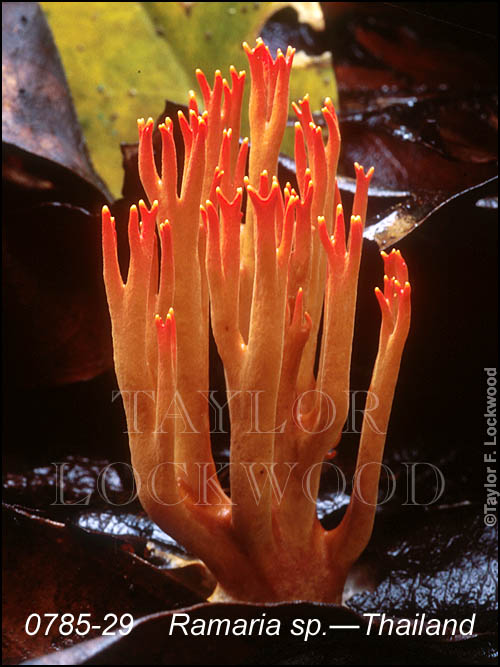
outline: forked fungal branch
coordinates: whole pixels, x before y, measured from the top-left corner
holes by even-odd
[[[308,96],[295,106],[295,147],[298,193],[288,184],[282,191],[276,178],[278,155],[287,120],[289,81],[294,49],[273,56],[260,38],[254,48],[244,45],[250,63],[251,81],[249,116],[252,142],[239,141],[241,108],[245,73],[230,69],[231,85],[216,71],[212,88],[201,71],[196,71],[206,111],[200,115],[194,92],[189,93],[189,114],[178,113],[186,153],[180,189],[172,119],[159,126],[162,142],[162,172],[157,174],[152,145],[153,121],[139,120],[139,173],[151,205],[131,206],[128,229],[131,258],[125,285],[118,264],[115,223],[107,207],[102,210],[104,275],[112,324],[116,373],[125,404],[132,461],[143,507],[153,520],[205,562],[218,580],[221,593],[238,600],[271,601],[298,599],[340,602],[348,572],[367,544],[373,527],[381,461],[400,362],[410,323],[410,287],[405,263],[398,250],[384,255],[384,290],[375,289],[382,316],[379,346],[370,388],[378,405],[363,422],[357,465],[360,476],[344,519],[337,528],[326,532],[315,515],[322,462],[338,444],[349,411],[349,382],[358,277],[371,174],[355,163],[356,190],[348,235],[336,177],[340,146],[339,125],[330,99],[321,109],[329,135],[325,145],[321,128],[313,121]],[[217,478],[210,442],[208,364],[209,321],[224,366],[231,425],[230,460],[230,499]],[[320,350],[318,336],[322,313],[323,326]],[[248,197],[243,225],[244,188]]]

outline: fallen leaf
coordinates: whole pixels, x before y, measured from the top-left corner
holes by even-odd
[[[497,137],[498,127],[496,57],[495,40],[483,30],[471,30],[465,17],[462,22],[434,20],[431,8],[424,11],[398,5],[384,5],[380,3],[342,3],[331,10],[327,31],[330,41],[339,88],[342,147],[339,168],[342,176],[350,176],[353,162],[376,167],[372,184],[375,188],[399,191],[400,196],[386,202],[371,200],[366,236],[386,249],[417,227],[436,211],[456,197],[483,186],[497,177]],[[459,6],[453,13],[461,15]]]
[[[355,578],[360,576],[360,570],[368,568],[371,578],[377,582],[374,590],[356,594],[348,599],[347,606],[361,614],[375,612],[393,618],[419,620],[425,611],[426,618],[456,619],[458,623],[475,615],[473,636],[483,635],[486,642],[495,638],[498,577],[496,554],[497,529],[485,527],[481,505],[464,504],[456,506],[441,506],[430,508],[407,507],[407,520],[401,523],[400,514],[379,512],[375,529],[369,546],[351,574]],[[451,639],[447,634],[442,640]]]
[[[3,568],[4,579],[3,602],[3,658],[11,663],[69,646],[84,639],[75,629],[67,636],[59,632],[57,622],[46,635],[44,630],[28,636],[25,625],[30,614],[72,613],[77,620],[81,613],[90,613],[91,624],[100,626],[84,636],[100,635],[106,626],[106,614],[113,613],[119,618],[124,614],[131,614],[134,618],[169,607],[202,599],[170,576],[167,570],[160,569],[124,549],[115,541],[73,530],[60,523],[34,516],[23,510],[6,506],[4,510],[3,525]]]
[[[4,224],[4,285],[5,345],[9,351],[5,370],[9,383],[18,386],[54,385],[89,379],[109,368],[112,362],[110,327],[102,276],[101,244],[99,219],[83,208],[52,201],[24,209],[20,199],[17,208],[6,213]]]
[[[105,199],[109,197],[106,189],[92,167],[72,102],[63,68],[48,25],[37,3],[31,2],[7,2],[2,4],[2,64],[2,141],[6,144],[65,168],[79,177],[80,188],[93,188]],[[45,189],[51,189],[50,180],[45,176]]]

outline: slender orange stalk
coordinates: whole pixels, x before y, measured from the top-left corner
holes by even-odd
[[[190,92],[188,117],[178,114],[186,156],[179,188],[172,119],[159,126],[162,140],[162,174],[157,174],[152,145],[153,121],[139,120],[139,173],[152,207],[132,207],[129,220],[130,266],[125,285],[118,266],[115,224],[107,208],[103,210],[104,276],[112,322],[116,371],[125,405],[133,465],[144,510],[163,528],[205,561],[216,577],[222,593],[237,599],[263,601],[296,599],[340,602],[347,573],[370,539],[385,439],[401,358],[410,323],[410,291],[406,266],[399,252],[383,253],[385,269],[384,291],[375,290],[383,316],[379,344],[370,390],[378,405],[363,422],[353,495],[344,519],[336,529],[325,532],[315,514],[322,462],[337,447],[348,412],[349,381],[359,269],[371,174],[356,164],[356,193],[347,236],[336,176],[340,145],[338,121],[330,99],[322,110],[329,136],[325,145],[321,128],[314,123],[307,96],[294,107],[299,120],[294,131],[298,193],[288,184],[282,191],[276,177],[278,153],[287,120],[289,79],[294,49],[273,58],[261,39],[253,49],[244,44],[251,70],[250,118],[251,142],[238,140],[245,73],[231,69],[231,88],[217,71],[212,88],[201,71],[196,72],[206,110],[200,116],[195,95]],[[230,497],[224,492],[217,477],[210,444],[209,422],[208,349],[209,321],[224,366],[231,425],[230,462]],[[321,346],[317,347],[322,313],[323,323]]]

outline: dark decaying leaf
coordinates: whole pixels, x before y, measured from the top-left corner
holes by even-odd
[[[362,570],[368,569],[375,590],[356,594],[347,601],[348,606],[359,613],[375,610],[393,617],[417,619],[424,611],[427,617],[464,619],[476,614],[475,633],[495,635],[498,576],[496,561],[497,530],[484,526],[482,506],[465,504],[458,506],[443,506],[428,510],[407,507],[407,520],[402,524],[399,513],[380,512],[370,544],[353,573],[354,577],[362,575]]]
[[[119,542],[131,551],[158,567],[170,570],[173,577],[204,598],[209,596],[215,587],[215,581],[203,563],[190,554],[172,538],[161,530],[142,510],[139,503],[129,464],[94,460],[83,457],[68,457],[64,460],[20,473],[6,473],[3,483],[3,501],[44,517],[61,522],[73,529]]]
[[[111,361],[111,340],[106,300],[102,278],[102,259],[99,218],[83,208],[57,202],[47,202],[25,208],[19,199],[17,208],[4,211],[3,242],[4,274],[4,299],[6,366],[5,372],[9,383],[16,386],[51,385],[89,379],[109,368]]]
[[[332,37],[338,39],[335,61],[340,93],[343,148],[340,167],[344,172],[354,160],[375,166],[374,184],[409,191],[408,198],[391,206],[371,221],[378,225],[367,233],[382,246],[388,247],[404,236],[450,199],[495,177],[497,173],[497,134],[498,122],[496,41],[490,36],[469,31],[467,23],[434,21],[431,16],[377,3],[371,7],[359,3],[337,20]]]
[[[106,535],[125,540],[130,544],[135,544],[138,551],[163,553],[163,566],[168,566],[168,558],[167,549],[169,549],[174,557],[193,560],[193,557],[188,554],[185,548],[164,532],[146,515],[141,512],[134,513],[128,508],[114,508],[109,507],[105,509],[85,510],[74,512],[72,516],[68,515],[69,522],[80,530],[98,535]]]
[[[91,188],[104,197],[108,196],[105,187],[93,169],[88,156],[80,127],[72,103],[62,65],[49,28],[37,2],[7,2],[2,4],[3,35],[2,44],[2,136],[3,142],[9,146],[51,162],[69,171],[75,180],[79,179],[81,188]],[[47,189],[57,188],[45,175],[39,174]],[[20,181],[22,177],[19,173],[11,175],[13,179]],[[31,168],[25,164],[27,172]]]
[[[487,193],[491,186],[496,192],[498,188],[498,180],[496,176],[452,194],[440,191],[413,193],[409,194],[404,202],[398,202],[378,213],[371,219],[371,225],[365,230],[364,237],[377,242],[381,249],[387,249],[396,244],[441,208],[457,198],[472,193],[476,198]]]
[[[136,554],[160,570],[167,570],[170,578],[190,590],[199,599],[206,599],[213,593],[217,583],[213,576],[202,561],[187,552],[185,548],[164,532],[142,512],[132,513],[122,511],[112,508],[106,510],[79,512],[72,517],[71,524],[80,530],[93,535],[111,538],[121,543]]]
[[[106,189],[94,171],[89,160],[59,57],[44,17],[37,3],[3,3],[3,194],[3,236],[6,366],[5,381],[8,386],[45,386],[91,379],[111,366],[111,345],[109,320],[102,281],[100,227],[97,211],[110,199]]]
[[[65,612],[74,614],[76,618],[82,613],[90,613],[93,625],[103,625],[105,614],[111,612],[119,615],[129,612],[136,618],[146,614],[197,602],[203,599],[189,584],[189,578],[176,577],[175,570],[162,569],[137,556],[125,540],[121,541],[75,529],[61,523],[34,516],[24,510],[5,505],[3,516],[3,551],[4,577],[3,606],[4,660],[10,664],[49,651],[69,646],[82,639],[75,632],[66,637],[60,635],[56,626],[46,637],[43,632],[30,636],[24,631],[27,617],[35,611],[40,614]],[[92,630],[90,636],[101,634]]]
[[[409,192],[408,197],[370,218],[366,236],[375,240],[383,247],[391,246],[428,218],[435,210],[453,198],[496,178],[496,152],[497,134],[493,127],[496,116],[491,118],[492,125],[487,125],[485,134],[490,134],[489,147],[478,155],[483,149],[477,146],[464,147],[463,155],[452,154],[453,148],[441,141],[439,148],[425,139],[421,128],[415,127],[417,123],[421,125],[423,119],[428,120],[434,134],[439,132],[436,141],[447,131],[446,116],[452,106],[456,109],[456,100],[452,98],[419,102],[412,98],[410,102],[396,102],[382,112],[354,115],[360,118],[340,120],[344,148],[341,160],[340,167],[345,174],[354,161],[375,166],[374,182],[393,190],[400,189]],[[485,123],[471,114],[468,120],[464,119],[460,128],[463,135],[477,137]]]
[[[11,504],[23,505],[30,509],[50,513],[50,518],[55,518],[65,511],[74,513],[75,509],[87,508],[105,505],[121,506],[125,504],[129,505],[135,493],[131,477],[131,470],[128,464],[113,464],[108,460],[95,460],[80,456],[68,456],[57,462],[16,473],[6,473],[3,480],[3,500]],[[61,506],[56,503],[66,503]]]
[[[69,93],[65,76],[52,36],[38,4],[33,2],[10,3],[2,4],[3,31],[2,50],[3,69],[2,88],[3,115],[2,120],[3,141],[7,144],[66,168],[102,193],[106,193],[105,188],[91,166]]]

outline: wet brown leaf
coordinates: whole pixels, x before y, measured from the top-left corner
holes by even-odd
[[[25,631],[25,622],[31,613],[72,613],[77,620],[80,613],[90,613],[92,624],[104,627],[104,618],[107,613],[115,613],[118,617],[128,612],[136,618],[146,614],[199,601],[203,598],[181,583],[165,569],[157,568],[132,552],[125,543],[69,528],[61,523],[30,515],[27,511],[6,506],[3,515],[3,561],[4,565],[3,614],[3,655],[8,664],[69,646],[84,639],[75,632],[66,637],[60,634],[56,623],[46,637],[43,631],[29,637]],[[100,634],[100,630],[91,630],[86,638]]]
[[[111,366],[111,345],[109,321],[101,275],[99,219],[94,216],[109,199],[106,189],[92,168],[74,110],[61,63],[49,29],[37,3],[2,3],[3,29],[2,53],[3,57],[3,235],[5,326],[5,339],[8,350],[5,378],[8,386],[45,386],[91,379]]]
[[[94,171],[87,153],[80,126],[75,113],[62,65],[50,31],[37,2],[7,2],[2,4],[3,34],[2,45],[2,139],[4,143],[65,168],[85,183],[81,185],[94,189],[102,196],[107,197],[107,192],[102,182]]]
[[[353,161],[376,168],[372,184],[379,189],[399,191],[400,195],[386,201],[372,196],[369,211],[367,237],[376,240],[381,247],[389,247],[416,228],[442,206],[453,199],[481,186],[497,176],[498,107],[497,98],[497,47],[488,18],[496,11],[488,2],[479,4],[473,18],[464,6],[456,6],[442,17],[442,7],[423,7],[421,3],[339,3],[329,8],[325,4],[325,10],[330,17],[327,33],[333,52],[340,97],[340,114],[342,145],[340,171],[345,177],[351,174]]]
[[[103,282],[99,217],[92,215],[83,208],[57,202],[48,202],[26,208],[22,208],[22,200],[18,200],[18,208],[5,211],[3,233],[5,344],[9,352],[6,358],[6,375],[9,383],[18,386],[52,385],[89,379],[109,368],[112,362],[110,327]]]

